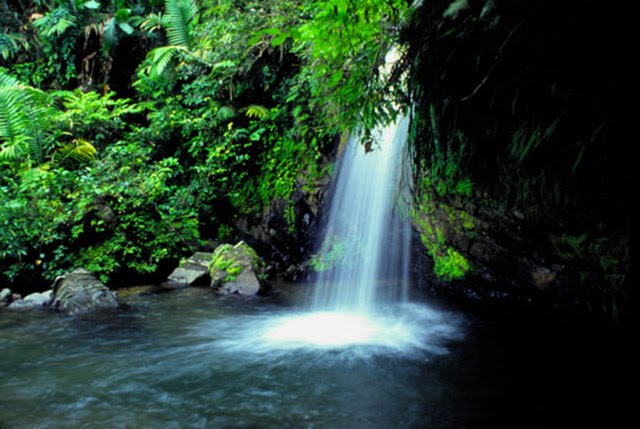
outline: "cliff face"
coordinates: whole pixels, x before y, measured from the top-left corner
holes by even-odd
[[[624,132],[625,98],[625,27],[619,11],[601,2],[501,1],[435,0],[421,5],[405,35],[411,60],[411,87],[416,103],[413,131],[416,195],[415,224],[436,275],[428,282],[441,293],[488,298],[541,299],[619,317],[628,314],[630,306],[629,285],[631,181],[629,142]]]

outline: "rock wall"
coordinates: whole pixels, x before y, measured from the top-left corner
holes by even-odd
[[[490,299],[544,300],[622,319],[632,310],[630,288],[631,171],[632,147],[625,132],[625,62],[628,55],[626,28],[620,10],[601,1],[495,0],[434,0],[421,5],[403,36],[408,46],[410,85],[415,104],[412,130],[415,165],[416,206],[414,219],[428,264],[437,273],[427,282],[440,293]]]

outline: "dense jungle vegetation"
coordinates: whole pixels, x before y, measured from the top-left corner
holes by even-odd
[[[412,114],[411,147],[415,204],[413,218],[437,281],[449,284],[474,273],[476,282],[531,283],[533,289],[615,314],[630,298],[630,146],[624,132],[624,26],[616,25],[616,10],[604,10],[595,2],[433,0],[412,6],[404,0],[220,0],[213,2],[190,0],[1,0],[0,11],[0,282],[19,288],[39,288],[70,267],[83,266],[107,282],[153,279],[161,266],[197,249],[207,249],[236,235],[239,219],[258,219],[280,210],[287,226],[276,232],[296,238],[301,227],[292,197],[327,181],[339,141],[357,129],[365,135],[377,123],[393,120],[400,109]],[[401,56],[389,75],[378,72],[388,49],[399,40]]]
[[[38,282],[50,280],[71,266],[84,266],[108,282],[113,275],[153,274],[160,263],[229,236],[239,215],[258,216],[276,201],[286,206],[301,173],[310,181],[326,174],[331,165],[321,159],[341,132],[390,112],[391,106],[380,102],[383,92],[371,73],[380,62],[408,8],[405,2],[230,1],[198,2],[193,0],[141,1],[102,1],[61,0],[2,2],[2,32],[0,36],[0,207],[0,261],[4,281]],[[293,228],[293,211],[289,208],[285,213]]]

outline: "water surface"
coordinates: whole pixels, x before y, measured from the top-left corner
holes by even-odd
[[[279,298],[243,299],[216,297],[207,289],[188,289],[171,293],[133,298],[130,310],[98,318],[74,319],[44,312],[28,313],[0,312],[0,428],[10,428],[400,428],[555,427],[560,423],[586,422],[605,415],[614,420],[624,410],[617,387],[623,375],[620,363],[627,359],[607,336],[543,321],[536,315],[505,316],[481,315],[417,304],[384,309],[379,320],[358,322],[352,332],[335,341],[321,334],[315,340],[301,339],[291,326],[300,326],[302,330],[319,329],[309,315],[300,311],[283,292]],[[344,326],[348,321],[338,314],[319,322]]]

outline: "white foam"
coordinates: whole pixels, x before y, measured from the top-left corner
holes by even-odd
[[[202,335],[208,333],[216,336],[215,347],[234,353],[242,351],[249,354],[273,357],[279,354],[294,351],[344,351],[355,357],[365,357],[388,354],[412,354],[416,352],[435,354],[442,354],[447,352],[445,345],[448,341],[462,337],[460,320],[454,315],[434,310],[424,305],[412,304],[405,304],[387,307],[375,313],[367,314],[322,311],[318,312],[271,313],[239,318],[228,318],[215,320],[208,322],[209,326],[198,326],[198,332]]]

